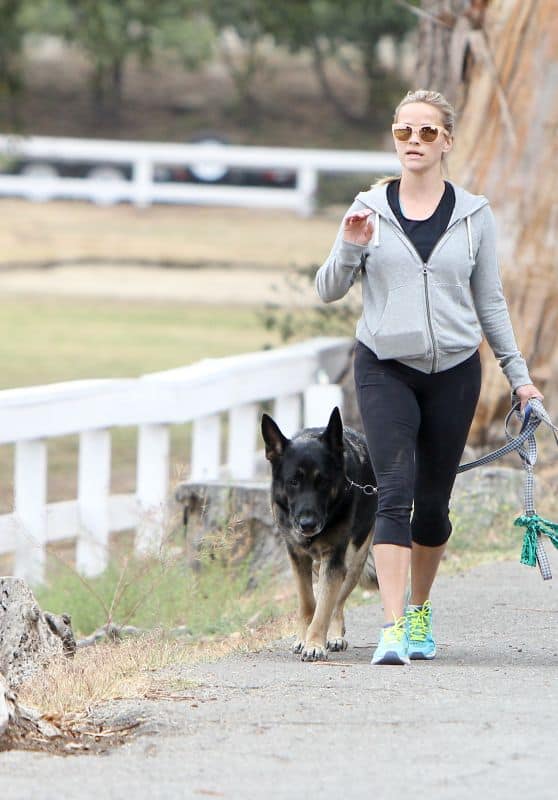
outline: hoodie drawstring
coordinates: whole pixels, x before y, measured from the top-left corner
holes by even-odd
[[[380,242],[380,216],[378,211],[376,211],[375,214],[374,236],[373,245],[374,247],[378,247]]]
[[[468,239],[469,255],[470,260],[474,263],[473,244],[472,237],[471,218],[469,214],[466,218],[467,235]]]

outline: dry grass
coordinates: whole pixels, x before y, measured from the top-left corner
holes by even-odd
[[[106,208],[87,203],[54,201],[42,204],[15,199],[1,199],[0,206],[3,223],[0,230],[0,266],[43,265],[68,262],[136,263],[198,267],[212,265],[276,271],[322,262],[334,238],[343,212],[339,209],[329,210],[307,219],[282,210],[155,206],[145,209],[124,205]]]
[[[136,638],[129,638],[118,644],[102,644],[78,650],[74,659],[59,658],[53,661],[20,688],[18,698],[22,704],[38,708],[45,714],[63,715],[83,711],[96,704],[116,699],[149,697],[160,698],[178,693],[194,686],[176,668],[184,665],[191,666],[204,661],[212,661],[234,652],[257,652],[275,640],[290,635],[295,627],[291,616],[284,616],[257,628],[245,628],[225,637],[208,637],[200,641],[187,643],[167,637],[161,630]]]

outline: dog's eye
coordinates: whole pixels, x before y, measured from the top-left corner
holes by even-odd
[[[288,480],[288,485],[292,487],[297,487],[299,484],[299,479],[296,475]]]

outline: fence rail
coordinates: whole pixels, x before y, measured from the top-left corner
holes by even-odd
[[[334,383],[345,365],[351,340],[322,337],[284,348],[218,359],[207,359],[190,366],[142,376],[136,379],[86,380],[0,391],[0,444],[14,443],[14,511],[0,516],[0,555],[14,554],[14,574],[36,584],[45,578],[46,545],[63,539],[76,538],[76,566],[84,575],[97,575],[107,564],[109,534],[135,528],[135,549],[139,554],[157,549],[164,532],[168,511],[170,459],[170,424],[193,423],[193,437],[190,476],[192,480],[214,480],[225,476],[233,480],[249,480],[254,477],[258,446],[259,403],[273,400],[273,415],[288,436],[303,425],[324,425],[334,404],[341,404],[341,389]],[[78,488],[77,499],[47,504],[46,491],[48,474],[47,439],[79,433]],[[110,495],[111,451],[111,429],[120,426],[137,426],[136,492],[124,495]],[[228,439],[224,464],[221,458],[221,415],[228,414]]]
[[[314,208],[319,172],[349,172],[377,174],[400,171],[400,164],[395,154],[386,152],[350,151],[315,149],[251,147],[217,144],[182,144],[41,137],[23,137],[0,135],[0,156],[12,161],[59,162],[126,166],[131,168],[131,179],[104,180],[92,178],[0,174],[0,196],[21,196],[34,200],[45,200],[57,198],[85,199],[100,203],[131,202],[141,207],[156,203],[186,203],[292,209],[304,215],[312,214]],[[295,188],[277,188],[155,181],[155,171],[158,166],[190,166],[200,164],[253,169],[257,168],[288,170],[297,174]]]

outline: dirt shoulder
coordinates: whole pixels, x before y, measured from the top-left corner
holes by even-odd
[[[289,278],[294,272],[281,268],[276,270],[232,267],[215,267],[167,269],[160,267],[129,264],[89,264],[85,263],[47,268],[22,268],[0,271],[0,294],[7,295],[78,297],[194,304],[249,306],[262,306],[268,303],[301,307],[316,305],[320,301],[310,280],[298,281],[296,290],[290,285]]]
[[[558,713],[556,625],[558,612],[555,581],[543,582],[537,571],[511,561],[482,566],[464,574],[440,577],[433,595],[439,654],[434,662],[414,662],[409,668],[371,667],[369,663],[381,618],[378,604],[352,609],[348,616],[349,651],[332,655],[327,663],[304,664],[288,652],[288,642],[279,641],[260,653],[241,653],[214,663],[175,668],[176,678],[192,682],[180,701],[125,702],[112,704],[110,720],[146,717],[145,733],[107,756],[60,759],[31,753],[5,753],[0,759],[0,776],[5,800],[30,796],[42,800],[63,796],[122,798],[131,794],[138,798],[177,798],[205,796],[237,798],[302,798],[317,793],[350,792],[351,798],[400,798],[417,786],[432,798],[514,798],[528,795],[544,800],[556,797],[557,772],[552,735]],[[558,557],[550,553],[554,571],[558,574]]]

